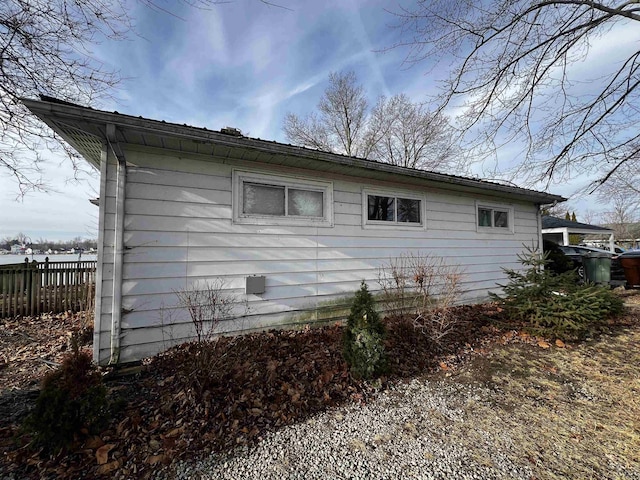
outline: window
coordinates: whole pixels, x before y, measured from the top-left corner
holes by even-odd
[[[332,217],[332,183],[256,173],[234,171],[234,221],[238,223],[246,223],[282,225],[311,224],[331,225]]]
[[[481,229],[500,229],[506,231],[511,232],[511,221],[512,211],[510,207],[493,206],[477,205],[477,226]]]
[[[364,191],[363,198],[365,225],[401,225],[413,227],[423,225],[423,198],[388,194],[383,193]]]

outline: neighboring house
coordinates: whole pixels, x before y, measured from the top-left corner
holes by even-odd
[[[615,244],[614,233],[611,229],[589,224],[582,223],[552,216],[544,215],[542,218],[542,234],[544,239],[552,241],[560,245],[570,245],[569,235],[587,235],[603,239],[608,248],[611,252],[615,251]]]
[[[18,244],[13,244],[15,245],[11,245],[11,254],[24,254],[25,250],[25,246]]]
[[[222,331],[241,331],[300,325],[344,319],[355,291],[363,278],[375,292],[380,267],[403,254],[432,254],[464,268],[466,301],[481,301],[506,277],[501,267],[520,268],[517,256],[525,244],[539,246],[541,238],[539,206],[565,200],[560,196],[467,178],[405,168],[246,137],[231,128],[220,132],[85,108],[43,97],[43,101],[24,100],[25,105],[74,147],[93,166],[100,169],[99,236],[94,356],[100,364],[132,361],[155,353],[194,336],[190,322],[169,308],[176,304],[175,292],[208,279],[224,279],[228,292],[246,299],[251,311],[239,321],[222,324]]]

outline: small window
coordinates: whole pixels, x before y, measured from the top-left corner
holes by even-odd
[[[302,225],[309,224],[331,226],[332,217],[332,183],[247,172],[234,171],[234,202],[233,209],[234,221],[238,223],[249,223],[265,225]]]
[[[323,217],[323,192],[319,191],[305,190],[283,186],[263,185],[247,182],[243,182],[243,214],[254,215]]]
[[[421,226],[423,222],[422,216],[423,200],[419,198],[374,193],[365,191],[363,194],[365,220],[364,224],[375,225],[396,224],[410,226]]]
[[[477,223],[478,227],[487,228],[492,228],[510,230],[511,227],[510,222],[510,208],[504,208],[488,206],[478,206],[477,211]]]

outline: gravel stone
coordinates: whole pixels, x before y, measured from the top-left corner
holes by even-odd
[[[451,435],[454,425],[458,426],[468,417],[463,407],[482,403],[489,393],[480,386],[442,382],[428,382],[417,379],[382,393],[365,405],[353,404],[319,414],[305,421],[268,434],[254,446],[239,448],[227,453],[211,455],[200,461],[182,462],[158,474],[157,480],[180,479],[356,479],[365,478],[388,479],[465,479],[534,478],[535,474],[530,467],[514,464],[504,453],[504,445],[511,446],[516,449],[507,432],[481,432],[482,444],[468,445],[465,439]]]

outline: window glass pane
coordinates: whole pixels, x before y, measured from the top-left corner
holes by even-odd
[[[421,219],[420,210],[420,200],[412,199],[408,199],[398,198],[397,200],[398,204],[397,209],[398,222],[420,223]]]
[[[494,226],[497,227],[504,228],[508,228],[508,212],[506,211],[499,211],[495,210],[494,213]]]
[[[491,215],[492,211],[489,209],[482,208],[478,208],[478,226],[485,227],[490,227],[492,226],[491,221]]]
[[[289,188],[288,191],[288,214],[292,216],[300,216],[323,217],[323,192],[312,191]]]
[[[285,212],[284,203],[285,195],[285,191],[283,186],[262,185],[249,183],[243,183],[243,213],[248,214],[270,215],[279,216],[284,216]]]
[[[368,195],[368,220],[395,221],[395,198],[382,196]]]

